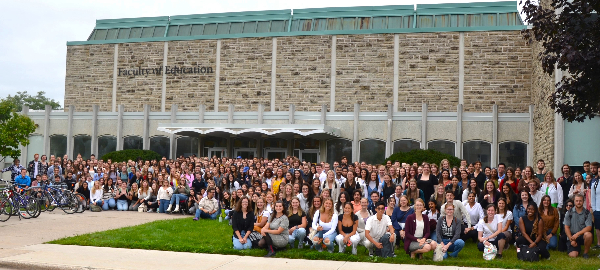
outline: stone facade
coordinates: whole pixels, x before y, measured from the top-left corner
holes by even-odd
[[[494,103],[498,104],[499,112],[521,113],[528,112],[528,107],[532,102],[531,93],[532,49],[525,41],[519,31],[499,31],[495,32],[464,32],[464,52],[465,56],[464,65],[465,74],[464,79],[464,111],[469,112],[491,111]]]
[[[220,76],[219,107],[219,111],[228,111],[228,104],[234,104],[235,111],[257,111],[259,102],[265,104],[265,110],[270,110],[272,53],[273,45],[272,38],[241,38],[239,39],[227,39],[221,41]]]
[[[331,78],[331,36],[299,36],[295,37],[277,37],[276,84],[276,98],[275,111],[282,111],[289,110],[290,104],[294,104],[297,111],[320,111],[323,104],[329,105],[330,101]]]
[[[161,107],[162,83],[162,75],[150,74],[149,75],[125,76],[117,76],[117,104],[123,104],[126,111],[143,111],[144,104],[150,104],[152,111],[160,111]],[[131,43],[119,44],[118,53],[118,68],[132,69],[141,68],[152,69],[161,67],[163,65],[164,53],[164,42],[151,42],[149,43]]]
[[[387,111],[387,104],[393,103],[394,47],[394,34],[379,34],[377,35],[355,35],[337,36],[336,45],[336,80],[335,97],[336,95],[335,111],[346,112],[354,110],[354,104],[357,103],[361,104],[361,110],[368,111]]]
[[[178,110],[185,111],[198,111],[198,104],[206,104],[206,111],[214,111],[215,77],[216,73],[206,73],[204,74],[167,74],[166,81],[166,87],[167,91],[165,100],[165,110],[170,112],[172,104],[178,104]],[[171,66],[202,67],[210,67],[216,72],[216,55],[217,41],[213,40],[193,40],[191,41],[173,41],[168,43],[167,65]]]
[[[420,112],[422,108],[422,103],[428,103],[428,111],[455,111],[458,103],[459,55],[459,33],[416,33],[412,34],[400,34],[399,41],[399,70],[398,111]]]
[[[555,89],[554,82],[554,78],[545,73],[541,66],[541,62],[537,60],[537,56],[543,49],[540,43],[535,42],[532,46],[534,58],[532,61],[533,72],[532,83],[532,89],[531,93],[534,106],[534,123],[533,162],[534,170],[537,159],[544,159],[547,170],[552,170],[554,162],[554,112],[548,103],[548,98]]]
[[[94,45],[67,46],[67,54],[65,84],[65,90],[64,107],[67,108],[71,105],[75,105],[77,110],[82,111],[91,111],[93,105],[99,105],[101,111],[110,111],[112,108],[112,90],[114,59],[114,45],[110,44]]]
[[[235,111],[257,111],[259,103],[265,104],[265,111],[271,111],[271,76],[274,38],[221,39],[220,63],[216,63],[217,40],[168,41],[167,65],[213,67],[215,74],[166,74],[165,110],[169,111],[172,104],[178,104],[180,111],[198,111],[198,104],[205,104],[207,111],[214,111],[216,68],[220,65],[219,92],[219,111],[228,111],[228,104],[233,104]],[[494,31],[490,32],[464,32],[464,111],[469,112],[491,112],[493,103],[499,104],[499,112],[528,112],[528,105],[532,103],[532,48],[523,41],[519,31]],[[423,103],[427,103],[430,112],[455,112],[459,94],[459,54],[460,34],[456,32],[441,33],[421,33],[399,34],[398,83],[398,111],[419,112]],[[342,112],[352,111],[355,103],[361,104],[361,111],[384,112],[393,101],[394,53],[394,34],[374,34],[370,35],[336,35],[336,53],[335,110]],[[292,103],[298,111],[319,111],[323,104],[330,105],[332,36],[295,36],[277,38],[275,96],[274,111],[286,111]],[[65,106],[75,104],[78,111],[89,111],[94,104],[100,105],[100,111],[110,111],[112,107],[112,80],[114,45],[68,46]],[[161,111],[162,75],[118,76],[116,105],[125,104],[125,111],[143,111],[143,104],[151,104],[151,111]],[[165,42],[119,43],[117,68],[129,69],[162,67]]]

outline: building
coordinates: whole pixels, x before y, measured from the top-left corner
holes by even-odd
[[[122,19],[98,20],[87,41],[67,42],[64,112],[24,110],[39,126],[22,155],[30,160],[34,153],[102,156],[109,151],[133,148],[154,150],[168,157],[190,154],[274,158],[293,154],[310,162],[339,160],[342,156],[377,164],[394,152],[422,148],[431,148],[472,161],[480,160],[486,165],[506,164],[523,167],[542,157],[550,169],[562,164],[581,165],[581,159],[594,160],[600,140],[592,147],[581,145],[582,140],[597,140],[574,130],[600,131],[599,121],[582,124],[564,123],[547,105],[546,97],[552,92],[555,79],[543,74],[538,61],[539,44],[527,44],[520,32],[526,28],[518,15],[516,0],[508,2],[302,9]]]

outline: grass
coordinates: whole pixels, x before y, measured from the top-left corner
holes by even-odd
[[[141,225],[76,236],[55,240],[48,243],[55,244],[108,247],[185,252],[223,254],[250,256],[265,256],[266,250],[258,249],[239,251],[233,249],[231,240],[232,232],[231,227],[227,223],[208,220],[202,220],[195,222],[190,218],[181,219],[157,221]],[[412,260],[403,250],[396,250],[397,257],[384,259],[376,257],[369,257],[364,247],[359,246],[358,255],[352,256],[349,247],[344,254],[337,253],[319,252],[306,248],[302,250],[292,249],[277,252],[277,257],[297,259],[349,261],[360,262],[378,262],[400,264],[436,265],[495,268],[544,269],[598,269],[600,265],[600,260],[596,258],[599,252],[595,251],[590,252],[590,259],[586,260],[581,258],[569,258],[566,253],[551,251],[551,259],[532,263],[517,260],[514,246],[502,254],[504,258],[491,261],[485,261],[474,243],[469,241],[461,252],[458,258],[451,258],[437,263],[432,261],[432,253],[426,254],[423,260]]]

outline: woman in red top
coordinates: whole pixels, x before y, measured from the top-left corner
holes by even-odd
[[[499,187],[503,187],[504,185],[504,183],[506,183],[510,184],[511,187],[515,193],[518,193],[518,184],[519,180],[516,177],[514,169],[512,167],[508,167],[505,178],[501,180]]]

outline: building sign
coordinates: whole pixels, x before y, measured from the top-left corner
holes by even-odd
[[[206,67],[196,66],[192,67],[180,66],[165,66],[163,71],[163,66],[156,68],[143,68],[139,67],[135,69],[118,68],[118,76],[137,76],[158,75],[162,75],[164,73],[168,75],[171,74],[177,75],[188,74],[209,74],[214,72],[212,67]]]

